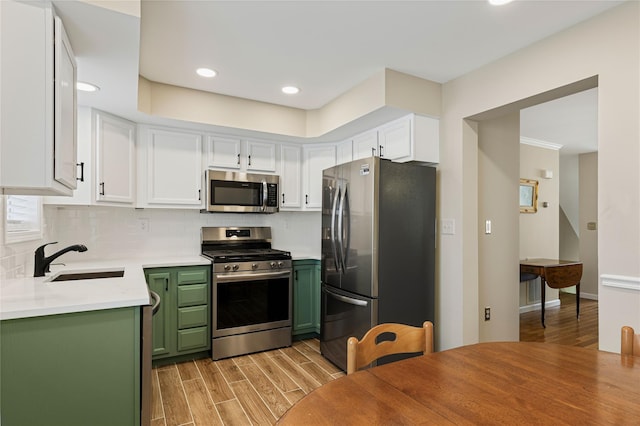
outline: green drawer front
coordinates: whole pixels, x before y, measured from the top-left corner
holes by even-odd
[[[202,349],[208,349],[211,338],[208,332],[208,327],[200,327],[191,329],[183,330],[178,330],[178,351],[190,350],[199,348]]]
[[[177,274],[177,281],[178,285],[186,284],[203,283],[208,283],[208,269],[202,269],[186,270],[179,270]]]
[[[182,308],[178,308],[178,328],[180,329],[204,326],[208,325],[208,310],[206,305],[201,306],[197,306]]]
[[[199,305],[208,304],[208,284],[194,284],[192,285],[178,286],[178,307],[181,307]]]

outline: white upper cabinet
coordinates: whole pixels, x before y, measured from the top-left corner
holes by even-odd
[[[94,169],[93,162],[92,112],[90,108],[86,107],[79,107],[77,111],[77,153],[78,169],[77,186],[72,196],[47,196],[42,199],[45,204],[68,205],[89,205],[93,204],[95,200],[95,196],[92,192],[94,179],[93,174]]]
[[[433,118],[411,114],[359,135],[353,138],[353,150],[355,159],[364,158],[373,155],[399,162],[414,161],[435,164],[439,162],[439,120]]]
[[[96,201],[104,203],[134,204],[135,200],[135,123],[123,119],[103,112],[94,111],[96,155]]]
[[[412,151],[411,128],[412,122],[411,118],[405,118],[392,122],[379,128],[378,133],[378,156],[394,160],[411,157]]]
[[[7,194],[60,195],[71,195],[76,186],[76,65],[72,49],[60,19],[54,16],[51,4],[44,2],[32,2],[0,1],[0,120],[0,188]]]
[[[237,138],[225,137],[221,136],[207,135],[207,166],[213,168],[240,169],[241,164],[241,140]]]
[[[169,129],[153,128],[142,128],[139,140],[140,144],[139,155],[141,161],[139,179],[138,205],[144,207],[166,207],[201,208],[202,162],[202,138],[200,134]]]
[[[248,171],[267,172],[274,173],[276,170],[276,144],[272,143],[248,140],[246,143],[246,153],[247,158],[246,169]]]
[[[335,144],[326,144],[308,145],[303,145],[303,152],[304,157],[303,168],[303,188],[304,196],[303,205],[305,210],[319,210],[322,206],[322,176],[323,170],[336,165],[336,148]]]
[[[206,143],[207,147],[206,152],[206,161],[205,163],[208,168],[221,169],[228,169],[246,172],[275,173],[276,169],[276,150],[277,144],[270,142],[250,140],[244,140],[237,138],[215,135],[208,135]]]
[[[378,134],[377,130],[372,130],[361,134],[354,137],[352,141],[353,147],[353,159],[359,159],[374,156],[379,156],[378,151]]]
[[[353,160],[353,144],[351,139],[341,142],[336,145],[336,164],[341,164],[349,162]]]
[[[302,178],[302,149],[300,145],[288,145],[284,144],[280,146],[280,198],[280,210],[299,210],[302,206],[301,200],[302,196],[301,184]]]

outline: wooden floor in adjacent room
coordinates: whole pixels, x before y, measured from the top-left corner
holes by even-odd
[[[292,347],[216,361],[203,359],[153,368],[152,426],[201,425],[272,425],[288,408],[305,395],[321,385],[345,374],[321,356],[317,338],[293,343]]]
[[[576,302],[574,294],[560,293],[561,306],[545,309],[545,320],[546,328],[542,328],[540,310],[520,314],[520,341],[542,342],[576,346],[598,349],[598,301],[586,299],[580,299],[580,319],[576,319]]]
[[[292,347],[216,361],[205,359],[174,364],[153,369],[153,397],[152,426],[249,425],[273,425],[288,408],[305,395],[321,385],[345,374],[321,356],[317,338],[293,343]],[[520,341],[533,341],[598,348],[598,302],[581,298],[581,313],[579,321],[575,315],[575,295],[560,293],[561,306],[546,309],[546,329],[541,326],[539,310],[520,315]]]

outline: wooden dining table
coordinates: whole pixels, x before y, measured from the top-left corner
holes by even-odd
[[[481,424],[602,425],[640,425],[640,358],[578,347],[544,343],[522,342],[493,342],[476,344],[424,355],[360,371],[332,381],[314,390],[289,409],[279,421],[278,425],[361,425]]]

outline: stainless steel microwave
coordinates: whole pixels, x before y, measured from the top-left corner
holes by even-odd
[[[229,171],[205,170],[206,199],[206,211],[211,212],[276,213],[279,209],[278,189],[279,185],[279,176],[273,175],[252,174]]]

